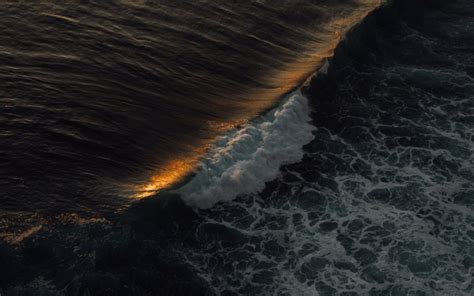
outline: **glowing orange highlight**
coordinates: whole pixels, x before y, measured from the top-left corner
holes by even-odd
[[[179,182],[185,176],[195,168],[197,162],[197,158],[188,160],[180,159],[171,161],[166,165],[164,167],[161,173],[158,174],[151,177],[149,183],[146,184],[137,188],[137,193],[133,196],[136,198],[144,198],[152,195],[163,189],[165,189]]]

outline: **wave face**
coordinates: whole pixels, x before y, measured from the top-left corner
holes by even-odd
[[[273,106],[279,97],[296,86],[318,67],[323,59],[330,56],[342,33],[362,18],[381,1],[371,0],[352,0],[322,1],[284,1],[276,5],[271,1],[249,1],[237,4],[232,1],[163,1],[151,2],[131,1],[66,3],[51,1],[31,4],[4,0],[0,5],[0,130],[0,165],[1,183],[0,198],[3,208],[43,209],[57,205],[61,208],[95,209],[105,203],[99,196],[133,191],[152,180],[143,190],[153,192],[178,180],[192,168],[197,156],[215,137],[234,125],[253,117]],[[173,170],[180,170],[179,174],[169,174]]]

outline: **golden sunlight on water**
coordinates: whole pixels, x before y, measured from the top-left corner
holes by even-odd
[[[197,163],[197,157],[189,159],[185,159],[187,158],[173,160],[166,164],[162,172],[155,175],[151,177],[148,183],[144,185],[138,186],[137,191],[133,197],[139,199],[148,197],[156,193],[161,190],[169,187],[179,182],[185,176],[194,169]]]
[[[188,154],[182,155],[166,163],[160,171],[155,173],[148,181],[147,183],[140,185],[135,188],[133,198],[140,199],[151,196],[164,189],[169,188],[183,180],[188,175],[195,170],[200,159],[212,145],[212,139],[208,139],[207,141],[203,141],[199,147],[193,150],[193,152]],[[245,124],[248,120],[234,120],[227,122],[208,122],[209,127],[218,133],[223,133],[231,129]]]

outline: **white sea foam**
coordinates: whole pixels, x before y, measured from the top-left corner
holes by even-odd
[[[177,190],[182,196],[185,202],[192,206],[200,208],[208,208],[220,201],[229,201],[242,194],[247,194],[262,191],[266,182],[270,181],[277,176],[282,165],[296,162],[302,159],[304,153],[302,147],[314,138],[313,132],[316,128],[310,124],[309,108],[307,98],[298,90],[288,95],[282,104],[257,120],[251,122],[242,128],[231,131],[217,140],[214,146],[203,159],[195,176],[185,185]]]

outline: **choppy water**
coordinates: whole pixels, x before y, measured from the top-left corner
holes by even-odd
[[[16,223],[22,232],[15,235],[3,231],[4,241],[0,246],[0,291],[9,295],[189,295],[472,295],[474,291],[474,61],[474,4],[467,0],[446,2],[396,1],[372,14],[340,44],[326,71],[320,71],[297,96],[289,96],[276,109],[221,136],[203,160],[194,177],[181,188],[138,203],[119,215],[92,219],[64,213],[49,221],[42,217],[19,216]],[[285,164],[277,171],[274,164]],[[280,129],[282,121],[288,129]]]

